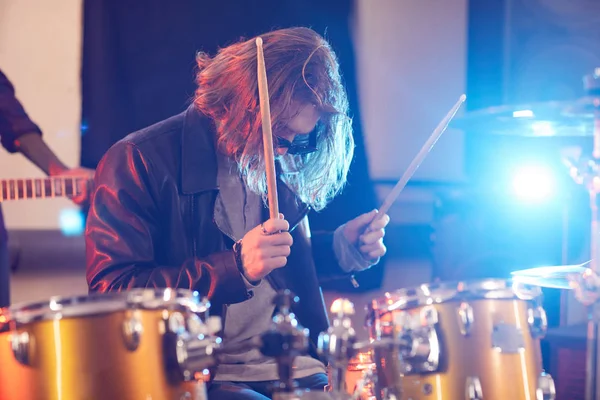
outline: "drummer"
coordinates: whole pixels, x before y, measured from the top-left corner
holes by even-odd
[[[198,53],[197,89],[194,102],[185,112],[131,135],[112,147],[99,164],[86,230],[87,278],[91,292],[121,291],[137,287],[172,287],[197,290],[212,301],[211,313],[224,318],[224,343],[244,343],[262,334],[269,326],[275,307],[270,303],[276,290],[287,288],[299,296],[301,302],[294,310],[300,324],[310,329],[312,355],[296,359],[294,376],[302,387],[322,390],[327,383],[325,366],[315,358],[314,346],[318,334],[329,327],[319,283],[321,279],[349,276],[375,265],[387,250],[382,241],[389,218],[374,210],[359,216],[330,233],[310,233],[307,215],[310,209],[322,210],[344,186],[353,155],[353,141],[347,101],[335,55],[329,44],[314,31],[302,27],[272,31],[262,36],[271,97],[274,144],[277,157],[279,205],[283,215],[278,219],[268,219],[265,172],[257,86],[255,40],[243,41],[221,49],[214,57]],[[209,388],[209,399],[263,399],[271,397],[269,386],[278,376],[275,361],[263,357],[256,349],[225,355]]]

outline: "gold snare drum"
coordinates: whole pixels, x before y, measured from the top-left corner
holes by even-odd
[[[374,360],[378,369],[378,392],[399,382],[403,390],[403,399],[444,399],[529,400],[554,398],[554,385],[551,377],[542,371],[540,343],[547,326],[545,313],[540,304],[541,290],[501,280],[483,280],[479,281],[422,285],[416,288],[400,290],[372,302],[368,319],[371,339],[386,338],[401,338],[405,343],[400,350],[376,350]]]
[[[204,399],[205,391],[203,375],[189,368],[193,349],[185,344],[202,337],[194,334],[206,331],[206,325],[200,317],[210,305],[202,302],[190,291],[163,289],[136,289],[128,292],[104,294],[70,298],[54,298],[47,302],[12,307],[0,311],[0,399],[71,400],[99,399],[140,400]],[[211,343],[204,343],[205,348]]]

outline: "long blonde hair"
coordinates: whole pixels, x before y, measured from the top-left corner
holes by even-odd
[[[319,35],[309,28],[289,28],[275,31],[262,35],[270,98],[273,132],[277,132],[278,127],[285,123],[284,115],[292,100],[302,103],[313,103],[322,115],[315,132],[318,151],[302,155],[286,155],[280,158],[283,172],[282,179],[296,194],[299,199],[316,210],[321,210],[344,186],[353,156],[354,145],[351,120],[348,114],[348,100],[342,81],[336,56],[328,43]],[[265,197],[267,191],[263,150],[260,110],[257,83],[257,56],[255,40],[246,40],[221,49],[213,58],[203,52],[197,55],[198,72],[196,79],[198,85],[194,101],[198,109],[216,122],[219,148],[235,159],[245,182],[249,189]]]

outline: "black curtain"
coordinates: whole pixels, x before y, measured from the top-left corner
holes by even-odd
[[[108,148],[127,134],[183,111],[190,104],[194,91],[195,53],[200,50],[214,54],[219,47],[223,47],[244,37],[248,38],[273,29],[294,26],[309,26],[326,37],[337,53],[347,88],[354,124],[356,147],[355,157],[346,189],[327,209],[311,217],[312,230],[333,229],[349,219],[377,206],[375,192],[369,177],[362,133],[356,81],[355,57],[349,24],[354,8],[353,0],[294,0],[226,0],[222,1],[166,0],[86,0],[84,4],[84,37],[82,83],[82,144],[81,165],[94,168]],[[358,290],[369,290],[379,287],[383,276],[383,263],[356,277],[362,286]],[[329,284],[326,288],[345,291],[353,289],[347,280]]]

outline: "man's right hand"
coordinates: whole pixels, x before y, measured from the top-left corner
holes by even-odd
[[[280,219],[270,219],[249,231],[242,239],[241,258],[246,279],[252,282],[259,281],[276,268],[280,268],[286,265],[293,239],[289,231],[289,224],[280,213]]]

